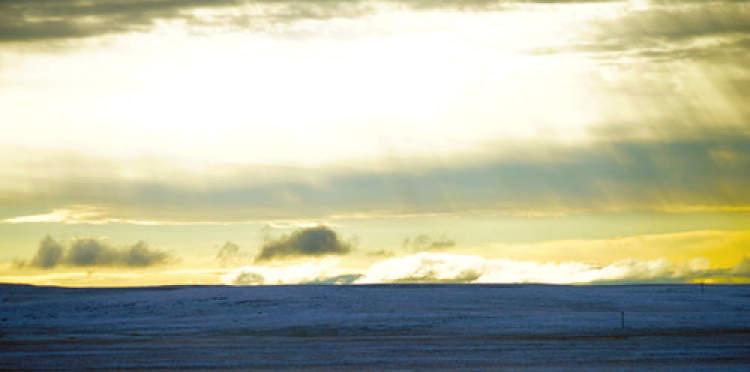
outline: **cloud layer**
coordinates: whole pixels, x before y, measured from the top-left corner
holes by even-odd
[[[504,2],[495,0],[451,1],[418,1],[396,0],[367,1],[361,0],[158,0],[154,1],[134,0],[98,0],[91,2],[82,2],[71,0],[8,0],[0,3],[0,41],[25,41],[80,38],[115,33],[138,31],[147,31],[161,21],[178,20],[196,27],[207,26],[251,29],[300,20],[314,20],[347,17],[356,17],[373,13],[378,6],[404,6],[415,9],[425,8],[486,9]]]
[[[429,252],[421,252],[415,254],[387,259],[377,262],[364,271],[358,272],[339,267],[337,261],[327,260],[310,262],[299,265],[270,267],[261,265],[247,266],[229,272],[223,278],[224,283],[238,285],[330,283],[337,284],[420,283],[508,283],[595,284],[618,283],[684,283],[715,280],[732,281],[750,281],[750,258],[746,258],[733,267],[723,268],[711,268],[706,260],[696,259],[685,265],[675,265],[666,260],[624,260],[603,266],[599,266],[576,262],[548,263],[502,259],[487,259],[480,256]]]
[[[340,239],[336,232],[325,226],[318,226],[298,230],[277,239],[267,240],[264,244],[260,253],[255,257],[256,262],[269,261],[277,259],[299,256],[310,256],[339,255],[348,253],[351,249],[350,243],[345,242]]]
[[[242,166],[232,169],[229,178],[207,172],[198,174],[185,173],[167,180],[147,177],[141,181],[124,178],[90,164],[96,177],[86,176],[46,177],[43,188],[28,178],[17,183],[29,186],[15,191],[9,183],[0,195],[0,206],[5,206],[2,217],[6,223],[49,221],[60,222],[129,222],[140,216],[152,221],[190,221],[204,215],[207,221],[244,221],[256,219],[315,218],[343,215],[426,213],[459,213],[466,210],[517,213],[558,213],[570,211],[622,211],[741,210],[750,204],[750,134],[743,130],[698,130],[693,133],[669,138],[604,140],[591,144],[569,145],[510,144],[499,155],[491,153],[444,162],[439,160],[404,162],[381,168],[313,169],[279,168],[266,180],[269,170]],[[95,208],[96,214],[67,213],[36,215],[68,205],[88,206],[105,205],[109,208]],[[36,159],[37,171],[66,166]],[[36,213],[30,216],[8,215],[15,205]],[[180,179],[204,179],[200,187],[181,184]]]
[[[131,246],[123,248],[114,248],[97,239],[75,239],[67,249],[48,235],[40,243],[36,254],[28,264],[30,266],[45,269],[50,269],[59,266],[82,267],[101,267],[99,266],[142,268],[165,263],[171,258],[167,253],[149,248],[145,242],[140,241]]]
[[[749,262],[747,258],[734,267],[722,269],[712,269],[705,260],[697,259],[685,266],[675,265],[665,260],[628,260],[620,261],[604,266],[598,266],[575,262],[545,263],[500,259],[486,259],[479,256],[438,253],[419,253],[414,255],[389,259],[374,264],[358,281],[359,283],[428,282],[491,283],[544,283],[563,284],[586,283],[649,283],[682,283],[713,278],[730,279],[750,279],[750,272],[746,269]]]
[[[605,35],[596,39],[599,48],[592,44],[582,43],[588,50],[610,49],[614,45],[646,43],[651,46],[657,46],[660,39],[672,40],[700,36],[747,32],[748,12],[745,0],[702,1],[686,0],[647,1],[648,7],[628,6],[629,1],[603,0],[476,0],[467,1],[409,0],[223,0],[158,0],[154,1],[134,0],[99,0],[88,2],[69,0],[8,0],[0,3],[0,41],[24,41],[70,39],[136,31],[148,31],[160,22],[174,20],[196,27],[247,29],[263,29],[275,24],[304,20],[359,17],[376,13],[381,9],[498,11],[519,9],[519,7],[600,3],[620,4],[626,17],[622,20],[595,22],[589,25]]]
[[[170,98],[176,106],[151,106],[152,99],[124,110],[146,114],[107,128],[100,125],[101,117],[88,117],[88,103],[79,111],[62,102],[60,110],[76,111],[69,122],[92,122],[71,133],[87,149],[91,136],[116,137],[110,141],[126,147],[163,148],[165,156],[214,156],[244,165],[191,167],[146,160],[142,164],[119,157],[74,154],[44,153],[39,148],[57,148],[54,133],[34,147],[7,150],[0,155],[0,218],[3,222],[140,223],[194,220],[205,215],[205,222],[292,218],[306,219],[357,214],[457,213],[479,210],[545,214],[571,211],[712,210],[742,209],[750,207],[750,106],[744,104],[750,92],[749,43],[750,8],[747,1],[643,1],[628,7],[626,2],[560,1],[345,1],[103,0],[87,2],[68,0],[0,1],[0,38],[15,40],[82,37],[145,29],[165,19],[184,19],[190,24],[252,25],[269,18],[285,21],[369,14],[374,4],[386,4],[410,12],[400,23],[416,27],[391,30],[388,17],[360,24],[344,23],[337,32],[366,29],[384,45],[420,34],[435,34],[433,41],[447,41],[442,29],[419,31],[424,24],[445,22],[470,36],[467,60],[489,63],[435,64],[449,69],[425,72],[421,64],[388,63],[385,69],[371,68],[386,79],[362,80],[358,69],[337,79],[305,79],[319,74],[319,67],[338,66],[339,54],[327,55],[315,64],[302,63],[293,74],[288,67],[269,72],[273,98],[257,106],[300,106],[301,115],[334,112],[316,118],[315,135],[299,140],[271,126],[235,133],[246,122],[263,122],[269,118],[241,116],[249,110],[230,111],[240,95],[231,90],[252,83],[256,77],[232,45],[209,39],[226,48],[206,49],[218,54],[200,70],[176,70],[174,82],[227,81],[188,93],[195,104],[186,105],[181,95]],[[373,146],[382,135],[384,142],[426,143],[436,150],[461,141],[468,128],[535,127],[537,122],[565,122],[572,111],[574,123],[595,118],[583,141],[553,143],[568,127],[560,126],[526,144],[502,140],[504,133],[492,131],[466,141],[476,154],[463,155],[457,150],[438,152],[430,159],[399,158],[397,145],[391,157],[389,145],[383,145],[369,163],[326,168],[263,167],[248,165],[264,154],[292,152],[260,150],[258,143],[278,143],[298,151],[300,158],[351,142],[328,157],[334,159],[360,159],[356,150]],[[546,29],[520,27],[532,12],[559,20],[581,2],[581,10],[604,9],[572,20],[582,31],[571,36],[572,42],[549,46],[547,36],[520,46],[510,40],[487,41],[516,27],[534,35],[546,35]],[[162,132],[150,143],[135,130],[133,143],[119,135],[142,121],[199,117],[194,127],[206,122],[229,122],[220,130],[210,128],[187,139],[185,148],[158,140],[183,136],[181,129]],[[444,111],[428,98],[390,104],[372,104],[392,96],[399,85],[415,96],[441,89],[421,88],[433,82],[459,93],[443,102],[450,105],[478,94],[469,104]],[[517,24],[477,31],[471,19],[499,9],[518,10]],[[10,107],[62,85],[56,77],[32,91],[10,88]],[[295,54],[321,42],[347,56],[358,51],[322,35],[291,47]],[[353,95],[355,115],[343,114],[345,125],[325,129],[321,123],[336,121],[338,107],[325,106]],[[157,56],[145,60],[155,79],[143,92],[171,84],[157,79],[164,74],[155,65],[171,66],[175,61]],[[473,9],[458,20],[432,19],[414,9]],[[28,77],[8,68],[8,86],[30,87],[43,79],[30,68]],[[573,70],[546,70],[546,56],[534,59],[532,55],[558,52],[564,66],[574,51]],[[380,132],[376,121],[359,127],[348,123],[364,121],[383,110],[383,124],[404,118],[404,125]],[[239,68],[219,79],[196,79],[202,75],[210,77],[228,59],[236,57]],[[45,138],[43,131],[34,129],[27,135],[14,134],[7,142],[22,144]],[[151,76],[125,62],[113,75],[124,76]],[[123,97],[88,85],[82,90],[121,103]],[[570,76],[571,84],[529,84],[546,72],[553,82]],[[13,123],[35,115],[23,109],[1,121]],[[291,86],[309,86],[295,100],[286,93]],[[485,83],[492,75],[508,76],[507,85]],[[318,86],[357,94],[325,95]],[[587,92],[566,102],[569,89]],[[207,107],[206,116],[194,115],[192,107]],[[234,138],[260,138],[257,143],[234,142]],[[379,86],[383,95],[360,95]],[[358,65],[364,61],[344,59],[342,65]],[[165,90],[164,97],[192,89]],[[546,89],[561,89],[559,94],[544,95]],[[524,72],[515,63],[537,67]],[[130,83],[115,80],[116,91]],[[33,53],[13,64],[24,66]],[[236,146],[258,151],[227,151]],[[321,101],[308,99],[320,89]],[[428,110],[406,110],[424,103]],[[383,53],[403,53],[398,49],[384,48]],[[301,119],[291,117],[278,123],[293,123]],[[245,58],[256,59],[254,46]],[[270,96],[261,86],[258,98]],[[474,91],[473,78],[484,88]],[[54,93],[48,102],[61,102]],[[499,55],[488,51],[508,48]],[[287,45],[274,39],[269,45]],[[522,76],[514,86],[512,75]],[[347,138],[346,129],[358,134]],[[74,101],[89,102],[84,95]],[[228,108],[224,117],[213,117]]]

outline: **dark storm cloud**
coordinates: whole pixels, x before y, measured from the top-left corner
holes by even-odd
[[[264,243],[261,251],[256,258],[257,262],[296,256],[308,256],[339,255],[348,253],[351,249],[351,245],[341,240],[336,232],[325,226],[318,226],[298,230],[274,240],[269,240]]]
[[[150,249],[147,244],[141,241],[129,247],[121,248],[111,247],[96,239],[77,239],[72,242],[69,248],[65,249],[62,245],[48,235],[40,243],[37,253],[29,263],[30,266],[47,269],[53,268],[57,266],[88,267],[106,266],[129,267],[135,268],[151,266],[166,263],[170,257],[167,253]]]

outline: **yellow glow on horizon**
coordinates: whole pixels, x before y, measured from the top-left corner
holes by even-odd
[[[687,275],[685,280],[694,281],[689,275],[716,272],[703,278],[709,283],[741,283],[748,282],[744,271],[750,257],[746,248],[750,240],[750,231],[695,231],[683,233],[648,235],[596,240],[554,241],[530,244],[485,246],[471,248],[457,247],[441,251],[401,252],[392,256],[368,257],[357,255],[338,257],[309,257],[257,265],[250,260],[244,265],[237,263],[229,267],[220,267],[212,255],[186,257],[176,265],[131,270],[114,267],[95,267],[87,268],[65,267],[56,270],[26,269],[11,264],[3,268],[0,282],[71,286],[120,286],[186,284],[231,284],[240,279],[243,273],[250,273],[244,284],[297,284],[349,274],[363,275],[355,283],[373,283],[418,275],[431,275],[436,280],[451,280],[465,276],[479,282],[495,282],[588,283],[599,280],[667,278],[671,276]],[[256,282],[254,275],[260,275],[262,282]]]

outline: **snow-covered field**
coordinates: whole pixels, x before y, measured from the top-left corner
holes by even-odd
[[[473,370],[557,368],[562,369],[659,369],[750,370],[750,286],[706,286],[703,294],[697,285],[602,286],[475,285],[284,286],[250,287],[201,286],[109,289],[79,289],[0,285],[0,369],[177,368],[356,370],[468,369]]]

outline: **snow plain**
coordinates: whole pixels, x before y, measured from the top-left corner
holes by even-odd
[[[93,288],[85,289],[0,285],[0,369],[36,370],[101,368],[108,369],[253,369],[360,370],[492,370],[581,369],[634,370],[653,369],[676,370],[750,370],[750,286],[706,286],[702,294],[699,285],[565,286],[539,285],[387,285],[331,286],[324,285],[236,287],[226,286],[184,286],[141,288]]]

